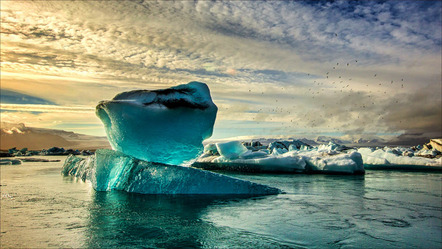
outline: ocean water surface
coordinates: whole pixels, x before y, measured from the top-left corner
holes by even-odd
[[[70,176],[65,178],[59,174],[65,157],[47,157],[62,161],[49,163],[29,162],[19,165],[1,165],[1,248],[69,247],[82,248],[112,247],[161,248],[180,247],[233,248],[404,248],[442,248],[442,209],[441,205],[442,174],[435,172],[368,171],[365,176],[303,175],[280,175],[228,173],[233,176],[280,188],[287,193],[281,195],[258,197],[232,196],[159,196],[134,194],[116,191],[110,192],[95,192],[89,184]]]

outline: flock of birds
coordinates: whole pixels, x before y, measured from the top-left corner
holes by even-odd
[[[376,121],[383,120],[386,113],[384,108],[386,104],[392,101],[392,96],[391,92],[393,88],[396,94],[398,89],[404,89],[404,79],[382,80],[376,72],[370,77],[363,80],[372,82],[363,85],[359,82],[355,81],[350,77],[345,77],[346,70],[354,64],[358,63],[358,59],[353,61],[342,63],[337,62],[322,76],[313,76],[308,73],[306,74],[307,78],[311,78],[311,87],[305,89],[303,101],[303,105],[291,105],[285,96],[281,98],[274,94],[267,96],[274,98],[274,104],[256,110],[256,115],[251,119],[258,124],[270,122],[278,128],[275,130],[293,130],[302,127],[314,127],[327,128],[327,131],[344,132],[352,124],[357,124],[361,126],[371,125],[373,126],[377,125]],[[347,120],[340,120],[342,125],[339,127],[330,127],[330,120],[339,112],[344,112],[347,116]],[[290,92],[290,88],[281,87],[281,91],[285,94]],[[248,89],[250,93],[257,94],[252,89]],[[392,103],[399,103],[399,99],[395,99]],[[302,109],[311,104],[312,108]],[[266,95],[265,91],[261,91],[262,96]],[[311,101],[306,100],[307,96]],[[374,113],[378,117],[373,117]],[[293,95],[292,99],[296,99]],[[290,118],[290,122],[286,121]]]

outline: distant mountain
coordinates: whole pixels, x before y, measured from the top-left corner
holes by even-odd
[[[338,144],[340,144],[350,146],[357,146],[355,147],[364,146],[382,146],[386,145],[390,142],[380,137],[373,136],[361,138],[361,137],[357,138],[353,138],[349,136],[345,136],[337,138],[333,137],[324,136],[320,136],[315,139],[315,143],[321,144],[325,144],[331,142]]]
[[[76,149],[90,149],[94,150],[100,148],[111,148],[106,137],[91,136],[62,130],[28,127],[21,123],[17,124],[1,122],[0,136],[0,150],[6,150],[13,147],[22,148],[27,148],[31,150],[36,150],[47,149],[53,147],[60,147]]]
[[[318,136],[315,140],[316,143],[321,144],[325,144],[331,142],[335,143],[336,144],[347,144],[352,143],[349,141],[340,139],[331,137],[323,136]]]
[[[297,139],[300,141],[312,146],[315,146],[319,144],[313,140],[305,138],[301,138],[303,139]]]
[[[357,139],[353,140],[353,144],[358,145],[368,145],[366,144],[373,145],[381,145],[386,143],[387,142],[383,139],[378,138],[368,139],[358,138],[360,139]]]
[[[235,137],[220,139],[211,139],[204,141],[204,144],[220,142],[233,141],[233,140],[250,142],[251,141],[260,141],[263,145],[267,145],[274,141],[291,140],[297,140],[305,143],[312,146],[316,146],[320,144],[327,144],[331,142],[342,145],[359,147],[360,146],[383,146],[388,144],[389,142],[379,137],[351,138],[350,136],[340,137],[319,136],[311,139],[307,138],[301,138],[290,136],[269,137],[251,136],[244,136],[242,137]]]

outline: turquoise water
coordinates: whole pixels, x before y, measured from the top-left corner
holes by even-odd
[[[16,166],[1,166],[1,247],[76,247],[90,248],[105,247],[168,248],[172,247],[279,248],[283,247],[334,248],[348,247],[365,248],[442,248],[442,209],[441,204],[442,174],[436,173],[381,171],[369,171],[363,176],[229,174],[237,177],[281,188],[286,194],[251,198],[232,196],[221,197],[213,196],[154,196],[114,192],[95,192],[89,184],[70,177],[62,177],[60,173],[62,163],[26,163]]]

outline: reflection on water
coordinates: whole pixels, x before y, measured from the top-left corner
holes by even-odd
[[[366,209],[364,200],[365,188],[365,176],[310,175],[276,175],[250,174],[248,175],[235,175],[238,177],[250,179],[265,184],[276,184],[288,194],[269,197],[262,202],[250,199],[224,206],[208,207],[208,211],[203,219],[209,221],[218,226],[227,226],[231,228],[240,229],[264,236],[271,236],[274,240],[283,242],[292,247],[337,247],[355,244],[344,241],[349,233],[355,231],[355,225],[350,216],[360,211]]]
[[[89,210],[90,214],[87,234],[88,240],[85,247],[137,247],[141,245],[145,247],[160,247],[164,248],[175,247],[198,247],[205,246],[199,235],[212,231],[215,236],[218,232],[214,226],[199,219],[206,208],[212,205],[221,205],[231,202],[239,202],[249,197],[228,196],[180,195],[171,196],[163,195],[143,195],[114,191],[112,192],[94,192]]]
[[[75,178],[60,176],[61,163],[26,163],[20,166],[1,166],[1,248],[53,247],[96,248],[167,248],[171,247],[262,248],[300,247],[317,248],[357,247],[380,248],[442,248],[441,174],[416,172],[370,171],[364,176],[308,175],[274,175],[229,173],[233,176],[282,189],[286,194],[261,197],[255,197],[187,195],[163,196],[133,194],[124,192],[95,192],[90,185]]]

